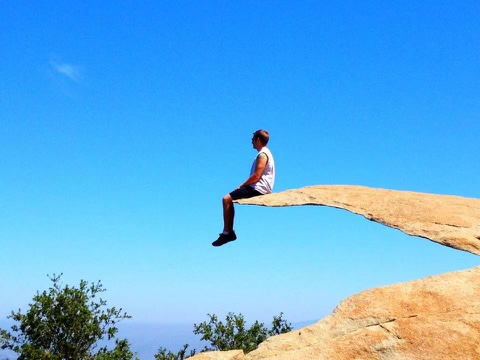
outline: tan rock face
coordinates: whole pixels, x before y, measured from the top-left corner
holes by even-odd
[[[302,359],[361,360],[381,360],[385,359],[404,360],[440,360],[451,359],[474,360],[480,359],[480,266],[473,269],[444,274],[410,282],[368,290],[353,296],[340,303],[333,313],[315,324],[286,334],[269,338],[256,350],[246,355],[219,352],[207,353],[192,359],[281,360]]]
[[[338,360],[369,359],[480,359],[480,266],[470,270],[455,272],[405,283],[368,290],[353,296],[342,302],[333,313],[316,324],[301,330],[270,339],[257,350],[247,355],[247,359],[334,359]],[[295,345],[303,335],[309,338],[307,347]]]
[[[407,234],[422,237],[450,247],[480,255],[480,200],[455,196],[440,195],[380,189],[357,186],[311,186],[247,199],[239,200],[238,204],[246,204],[277,207],[286,206],[312,205],[327,206],[343,209],[362,215],[368,219],[402,231]]]
[[[245,356],[242,350],[233,350],[231,351],[221,351],[223,352],[218,351],[203,353],[201,353],[189,359],[202,360],[244,360]]]

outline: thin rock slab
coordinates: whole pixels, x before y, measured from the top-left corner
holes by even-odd
[[[310,186],[236,201],[240,204],[245,204],[276,207],[309,205],[326,206],[347,210],[353,213],[362,215],[369,220],[397,229],[409,235],[422,237],[449,247],[480,255],[480,200],[478,199],[447,195],[442,195],[383,189],[360,186],[336,185],[327,185],[323,186]]]

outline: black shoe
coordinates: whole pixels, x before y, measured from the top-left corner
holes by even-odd
[[[233,241],[237,239],[237,237],[234,231],[229,232],[231,233],[225,234],[220,234],[219,238],[215,241],[211,244],[216,247],[221,246],[229,242]]]

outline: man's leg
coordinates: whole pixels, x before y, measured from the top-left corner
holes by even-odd
[[[233,229],[234,219],[234,213],[235,215],[233,200],[230,194],[228,194],[223,197],[222,201],[223,207],[223,212],[224,226],[223,231],[227,233],[229,233],[234,230]]]
[[[233,229],[234,221],[234,217],[235,213],[233,201],[244,198],[248,198],[262,194],[250,187],[245,186],[245,187],[238,188],[223,197],[222,200],[223,210],[224,228],[218,239],[211,244],[214,246],[221,246],[229,242],[238,239]]]
[[[231,241],[233,241],[237,238],[235,232],[233,231],[234,213],[234,207],[232,195],[228,194],[223,197],[222,202],[223,208],[224,228],[218,239],[211,244],[214,246],[221,246]]]

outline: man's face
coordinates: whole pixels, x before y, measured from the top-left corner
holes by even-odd
[[[259,150],[263,147],[262,143],[259,137],[254,137],[256,136],[252,137],[252,145],[254,149]]]

